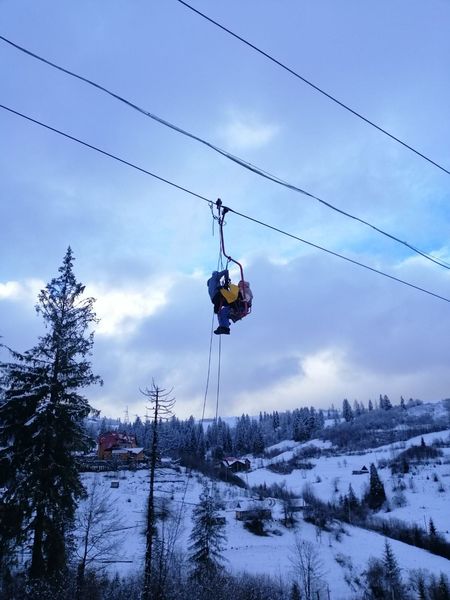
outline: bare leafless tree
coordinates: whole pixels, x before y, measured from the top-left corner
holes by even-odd
[[[155,596],[158,598],[163,598],[163,591],[169,571],[172,566],[171,562],[178,529],[176,521],[176,517],[171,500],[167,498],[156,498],[155,509],[155,517],[159,524],[159,534],[158,536],[155,560],[156,586]]]
[[[314,544],[308,541],[303,540],[297,535],[292,554],[290,558],[293,567],[295,580],[297,581],[301,592],[301,598],[305,600],[318,600],[325,592],[325,588],[323,580],[324,572],[324,568],[318,552]],[[323,598],[327,597],[323,595]]]
[[[152,380],[152,387],[140,391],[151,404],[151,408],[153,412],[152,427],[152,437],[150,447],[150,484],[147,514],[146,539],[146,548],[144,568],[144,583],[143,587],[142,600],[150,600],[153,596],[156,600],[160,600],[161,588],[160,584],[161,580],[158,575],[157,583],[157,589],[152,597],[152,574],[153,564],[154,542],[156,527],[156,516],[154,497],[154,487],[156,468],[159,449],[159,425],[162,419],[167,419],[171,416],[175,401],[171,396],[172,390],[168,392],[160,388]]]
[[[99,569],[116,554],[124,539],[124,524],[109,494],[106,495],[97,475],[88,489],[88,496],[79,506],[76,519],[76,540],[77,574],[76,599],[84,598],[83,592],[86,570],[89,568],[95,570]]]

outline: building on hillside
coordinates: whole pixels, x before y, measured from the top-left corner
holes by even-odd
[[[135,436],[127,433],[116,431],[109,431],[111,432],[106,432],[99,435],[98,440],[97,455],[100,460],[111,459],[113,456],[113,451],[117,450],[130,449],[136,448],[137,445]]]
[[[234,473],[246,471],[250,470],[251,464],[249,458],[244,458],[226,457],[221,460],[220,464],[221,468],[228,470]]]
[[[136,447],[134,448],[125,448],[113,449],[111,453],[112,454],[112,458],[117,460],[124,461],[135,461],[137,462],[145,460],[144,449]]]
[[[303,498],[291,498],[289,502],[291,512],[304,512],[307,508],[308,506],[306,502]]]
[[[352,473],[354,475],[364,474],[368,474],[369,472],[369,471],[365,465],[359,470],[353,470]]]
[[[267,520],[272,520],[272,513],[270,509],[260,508],[255,508],[251,508],[243,510],[235,510],[235,516],[236,520],[241,521],[246,521],[254,519]]]

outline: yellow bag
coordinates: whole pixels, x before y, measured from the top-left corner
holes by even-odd
[[[222,288],[221,287],[220,292],[228,303],[229,304],[235,302],[238,298],[239,293],[239,289],[238,285],[232,284],[230,284],[229,289]]]

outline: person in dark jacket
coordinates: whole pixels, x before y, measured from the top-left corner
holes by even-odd
[[[230,285],[228,270],[224,270],[220,272],[214,271],[207,282],[208,292],[214,307],[214,311],[218,316],[219,327],[214,332],[217,336],[222,334],[229,335],[230,333],[230,322],[229,318],[230,312],[230,305],[233,301],[234,291],[232,288],[237,288],[237,286]]]

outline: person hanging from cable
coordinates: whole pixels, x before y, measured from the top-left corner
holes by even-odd
[[[229,277],[228,270],[226,269],[220,272],[214,270],[207,282],[208,292],[214,307],[214,313],[218,315],[219,327],[213,332],[217,335],[223,334],[230,335],[230,306],[238,297],[239,291],[238,287],[231,283]]]
[[[238,285],[231,283],[227,269],[220,272],[214,271],[207,283],[208,291],[212,302],[214,306],[214,312],[218,315],[219,327],[213,332],[217,335],[223,334],[230,335],[230,320],[235,322],[241,319],[250,312],[253,296],[249,283],[247,281],[241,280]]]
[[[223,334],[230,335],[230,318],[234,323],[248,315],[251,311],[253,296],[249,283],[245,280],[242,265],[225,252],[223,232],[224,216],[230,210],[226,207],[222,207],[222,202],[218,198],[216,205],[219,217],[213,217],[219,222],[221,240],[220,245],[220,256],[224,255],[227,259],[227,267],[230,262],[234,263],[239,267],[241,278],[238,285],[231,283],[229,276],[228,269],[221,271],[214,271],[207,283],[209,295],[214,306],[214,312],[218,315],[219,327],[213,332],[217,335]]]

